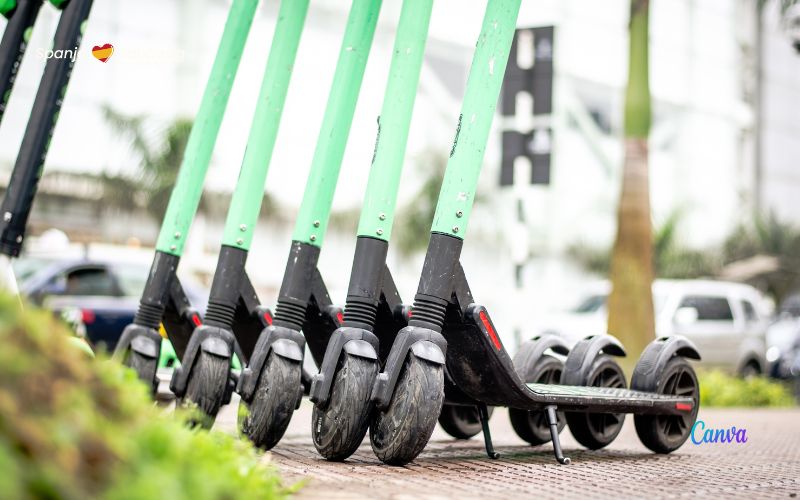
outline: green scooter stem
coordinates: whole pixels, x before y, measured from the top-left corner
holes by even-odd
[[[423,448],[417,442],[419,436],[429,436],[447,398],[454,402],[464,401],[478,406],[488,455],[497,459],[488,431],[486,401],[495,401],[494,396],[475,398],[474,404],[467,397],[467,386],[479,387],[496,394],[498,385],[505,385],[509,377],[488,377],[494,358],[479,355],[503,350],[485,308],[475,304],[459,259],[487,140],[509,54],[521,0],[489,0],[469,75],[457,131],[440,194],[429,243],[408,325],[398,332],[372,388],[371,399],[374,406],[371,423],[371,444],[378,457],[386,463],[402,465],[413,460]],[[407,394],[425,394],[402,405],[392,405],[397,389]],[[408,370],[400,388],[399,382],[408,360],[423,359],[425,367],[417,371]],[[445,376],[457,385],[450,395],[445,395]],[[506,353],[506,368],[514,369]],[[557,433],[551,437],[557,441]]]
[[[281,4],[273,40],[264,75],[240,173],[227,215],[222,244],[245,250],[249,250],[264,194],[264,185],[275,143],[282,112],[308,7],[309,0],[284,0]]]
[[[258,4],[258,0],[234,0],[228,16],[222,38],[200,106],[187,143],[182,164],[172,193],[156,245],[157,251],[177,256],[182,254],[191,222],[196,212],[202,192],[205,177],[221,123],[251,24]]]
[[[196,211],[202,191],[204,179],[251,24],[258,4],[258,0],[233,0],[207,84],[187,144],[177,180],[172,192],[157,244],[152,265],[133,322],[125,328],[115,348],[114,358],[131,365],[134,355],[140,362],[137,368],[138,376],[156,391],[156,362],[160,353],[161,338],[157,330],[163,325],[178,355],[182,357],[194,329],[202,323],[199,314],[193,310],[176,274],[190,223]]]
[[[377,361],[382,336],[388,346],[398,330],[407,324],[407,315],[386,262],[388,247],[400,177],[433,5],[433,0],[404,0],[398,24],[389,76],[379,122],[380,126],[358,233],[342,323],[326,346],[319,373],[313,377],[309,395],[319,411],[327,412],[326,422],[366,422],[363,418],[368,409],[351,399],[347,401],[352,404],[327,406],[343,350],[366,340],[373,348]],[[353,452],[355,444],[361,442],[366,431],[366,426],[351,426],[348,431],[315,424],[312,434],[317,448],[323,456],[340,458]],[[324,438],[332,432],[339,433],[337,439]],[[339,392],[338,397],[350,397]],[[365,403],[362,398],[354,398]]]
[[[521,0],[489,0],[480,36],[478,40],[466,87],[466,91],[456,133],[439,196],[431,232],[447,234],[463,240],[466,233],[487,141],[510,51],[509,41],[515,32],[516,18]]]
[[[391,233],[397,196],[415,98],[432,9],[432,0],[406,0],[403,4],[395,42],[393,56],[379,122],[379,129],[363,207],[358,228],[358,236],[365,236],[389,241]]]
[[[17,6],[17,0],[0,0],[0,15],[9,16],[14,10]]]
[[[381,0],[353,0],[335,73],[304,194],[293,234],[293,241],[321,247],[327,226],[334,193],[370,49],[381,5]]]

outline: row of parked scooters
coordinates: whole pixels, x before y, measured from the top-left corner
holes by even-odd
[[[205,317],[194,311],[175,273],[200,199],[204,179],[258,0],[233,0],[219,47],[158,238],[154,259],[135,319],[123,332],[114,357],[134,369],[155,393],[162,324],[181,361],[169,385],[182,404],[197,405],[202,415],[196,423],[210,427],[222,405],[237,391],[245,408],[240,429],[258,446],[269,450],[279,442],[304,394],[313,402],[312,437],[319,454],[330,460],[343,460],[355,453],[368,431],[373,451],[384,463],[400,465],[412,461],[423,450],[438,420],[449,434],[464,439],[483,432],[488,455],[494,458],[488,423],[493,406],[509,406],[513,426],[518,435],[533,445],[551,441],[559,463],[569,463],[559,445],[559,434],[567,423],[578,442],[594,450],[614,441],[627,413],[633,413],[639,438],[653,452],[668,453],[682,446],[697,416],[699,397],[698,381],[687,358],[700,359],[694,345],[680,337],[660,338],[649,345],[636,366],[629,390],[625,376],[614,358],[626,353],[613,336],[591,336],[569,350],[557,336],[537,337],[523,344],[513,361],[505,349],[486,309],[474,300],[460,258],[484,154],[514,34],[521,0],[489,0],[474,55],[452,144],[446,146],[449,158],[435,213],[418,288],[411,305],[402,301],[386,263],[408,133],[434,0],[403,0],[360,222],[345,307],[333,304],[317,265],[330,215],[332,200],[382,0],[353,0],[274,313],[260,302],[245,269],[309,0],[282,1],[243,161],[228,213]],[[319,371],[315,374],[302,370],[306,345]],[[234,354],[246,364],[239,374],[230,369]]]

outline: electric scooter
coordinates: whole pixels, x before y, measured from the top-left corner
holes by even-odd
[[[333,197],[381,5],[381,0],[353,0],[322,124],[294,231],[288,259],[279,294],[273,323],[261,332],[247,366],[242,372],[236,388],[241,397],[240,414],[245,414],[241,421],[241,429],[257,446],[268,449],[277,444],[310,383],[310,375],[302,371],[306,340],[317,367],[321,363],[328,341],[343,319],[341,308],[333,306],[317,264],[329,218]]]
[[[414,459],[423,449],[445,401],[478,407],[488,456],[498,458],[493,448],[488,425],[488,405],[510,407],[516,432],[533,445],[552,440],[556,459],[564,465],[570,462],[561,449],[559,435],[565,418],[578,442],[594,450],[610,443],[619,433],[625,413],[633,413],[638,436],[646,447],[665,454],[684,444],[698,413],[699,389],[694,370],[685,358],[700,359],[697,349],[683,337],[658,338],[647,347],[633,372],[631,390],[627,389],[624,374],[612,357],[626,354],[619,342],[608,334],[583,339],[569,353],[564,364],[552,352],[565,354],[568,348],[551,335],[527,341],[513,361],[505,349],[485,307],[475,301],[460,262],[460,254],[475,194],[481,165],[514,32],[520,0],[489,0],[469,75],[456,134],[439,197],[423,267],[408,326],[402,329],[395,339],[382,372],[375,378],[371,397],[375,406],[370,425],[370,438],[373,450],[381,461],[398,466]],[[445,386],[445,369],[453,384]]]
[[[28,44],[30,35],[44,0],[5,0],[0,3],[0,14],[8,19],[0,44],[0,121],[1,123],[20,66]]]
[[[193,332],[182,358],[181,366],[174,371],[170,389],[183,401],[195,403],[205,415],[201,423],[210,425],[222,404],[228,401],[235,385],[230,368],[234,351],[243,363],[249,358],[261,331],[272,323],[272,313],[261,305],[245,270],[245,265],[264,195],[264,185],[274,147],[285,100],[308,7],[309,0],[284,0],[281,5],[239,177],[228,211],[218,263],[214,276],[204,323]],[[297,379],[290,396],[277,401],[278,413],[292,412],[296,393],[301,384]]]
[[[52,136],[68,85],[74,64],[71,58],[59,59],[54,58],[47,61],[36,95],[33,106],[20,148],[0,211],[0,284],[13,294],[18,293],[10,260],[18,256],[22,248],[26,227]],[[53,46],[55,50],[70,50],[80,46],[83,35],[83,27],[92,6],[92,0],[70,0],[64,6],[54,36]],[[10,92],[16,71],[16,65],[12,65],[9,75],[2,85],[8,85],[6,93]],[[28,21],[24,16],[28,10],[19,10],[12,17],[12,23],[18,15],[21,21]],[[15,33],[7,31],[2,39],[4,44],[8,33],[10,42]],[[9,54],[9,59],[14,59],[13,55]],[[3,64],[10,62],[4,59]],[[7,101],[7,96],[1,100]]]
[[[233,0],[214,62],[186,147],[183,159],[158,238],[154,258],[133,323],[125,328],[115,349],[113,357],[136,371],[140,379],[150,387],[153,395],[157,391],[158,383],[156,376],[162,338],[158,331],[162,323],[177,354],[182,358],[193,330],[202,324],[201,316],[192,307],[176,274],[191,222],[196,212],[202,193],[204,180],[247,37],[259,0]]]
[[[402,303],[386,261],[401,173],[432,8],[434,0],[405,0],[402,7],[382,110],[379,119],[379,129],[363,207],[360,218],[355,252],[342,325],[336,330],[327,346],[319,372],[313,379],[309,398],[315,404],[312,419],[312,435],[314,444],[321,455],[330,460],[342,460],[353,454],[363,440],[369,424],[371,384],[380,368],[379,352],[388,350],[399,330],[407,324],[407,310]]]

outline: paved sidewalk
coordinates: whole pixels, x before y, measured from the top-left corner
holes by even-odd
[[[382,464],[373,454],[367,437],[355,456],[343,463],[333,463],[322,460],[310,440],[311,404],[305,400],[295,415],[284,439],[263,458],[277,465],[286,482],[307,481],[297,498],[455,498],[588,497],[643,497],[708,496],[722,498],[794,498],[800,495],[800,409],[783,410],[701,409],[699,418],[712,428],[746,428],[748,443],[693,445],[690,441],[672,455],[655,455],[639,444],[630,415],[619,437],[605,450],[593,452],[582,449],[565,428],[562,437],[565,453],[573,462],[569,467],[556,464],[550,444],[532,448],[515,436],[504,409],[496,409],[490,427],[501,459],[491,460],[485,456],[481,435],[465,442],[453,440],[438,427],[427,447],[415,462],[404,467],[391,467]],[[231,405],[219,417],[218,428],[233,430],[235,405]]]

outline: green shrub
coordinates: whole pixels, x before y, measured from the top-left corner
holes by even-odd
[[[714,371],[698,372],[700,385],[701,407],[782,407],[793,406],[795,402],[789,390],[780,383],[772,381],[764,377],[752,377],[745,379],[728,375],[720,371]]]
[[[20,311],[15,301],[0,297],[0,455],[0,495],[4,498],[92,498],[127,499],[150,498],[191,499],[280,498],[290,492],[282,486],[275,470],[259,461],[256,452],[248,442],[223,434],[189,429],[182,418],[163,414],[151,403],[145,389],[133,372],[107,360],[93,360],[67,341],[68,333],[50,314],[32,310]]]

